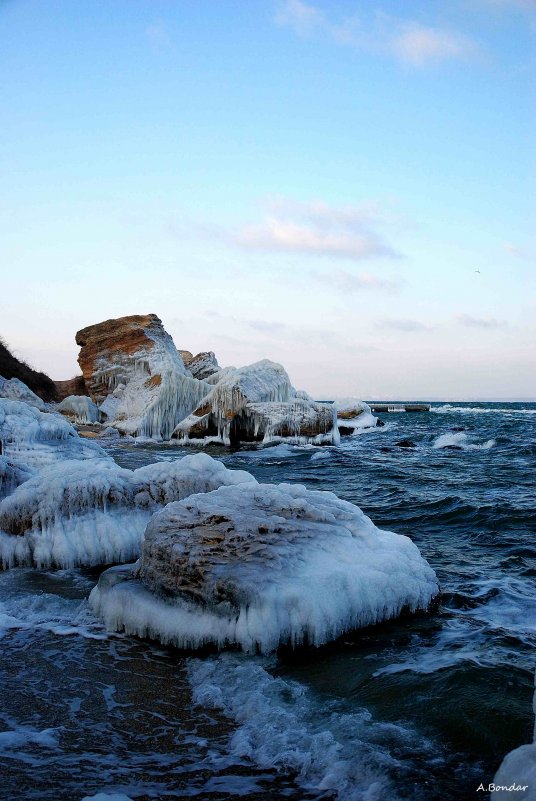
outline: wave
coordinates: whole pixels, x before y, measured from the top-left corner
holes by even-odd
[[[488,450],[496,445],[496,439],[491,439],[479,444],[471,442],[467,434],[461,432],[453,433],[449,432],[439,436],[434,442],[432,446],[436,449],[449,448],[458,448],[464,450]]]
[[[517,409],[505,407],[476,407],[458,406],[450,404],[445,404],[437,407],[433,406],[432,405],[431,412],[441,414],[451,413],[472,414],[489,414],[493,413],[510,415],[521,414],[531,415],[536,414],[536,409],[529,409],[525,408]]]
[[[267,671],[267,661],[247,659],[235,654],[224,654],[217,658],[188,660],[188,673],[195,703],[221,709],[239,725],[229,742],[231,754],[251,759],[261,767],[294,774],[303,789],[310,792],[321,792],[345,801],[396,801],[398,797],[389,774],[395,775],[403,767],[396,755],[402,748],[405,753],[414,752],[416,759],[437,756],[437,745],[410,729],[400,725],[375,721],[367,709],[347,711],[341,701],[318,699],[308,688],[296,681],[273,676]]]

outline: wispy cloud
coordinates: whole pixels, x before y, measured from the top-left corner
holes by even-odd
[[[355,275],[345,270],[339,269],[324,273],[311,272],[311,277],[317,281],[332,288],[336,291],[346,294],[364,291],[374,290],[390,294],[394,294],[400,291],[402,285],[400,281],[386,279],[367,273],[362,273]]]
[[[486,329],[495,329],[505,327],[508,325],[506,321],[493,318],[481,318],[463,313],[456,315],[458,322],[467,327]]]
[[[243,226],[236,230],[232,237],[235,243],[245,248],[258,250],[290,252],[347,259],[361,260],[373,257],[384,257],[395,258],[400,256],[375,229],[381,224],[381,217],[373,205],[337,207],[318,201],[303,203],[280,200],[271,203],[263,222]]]
[[[379,320],[377,324],[379,328],[391,330],[399,332],[410,333],[431,330],[431,326],[425,324],[416,320],[399,318],[387,318],[389,319]]]
[[[319,9],[298,0],[286,0],[280,7],[276,15],[276,22],[281,25],[290,27],[300,36],[308,36],[318,27],[324,24],[324,18]]]
[[[476,41],[463,33],[449,28],[424,25],[416,20],[400,19],[381,13],[362,19],[355,16],[340,20],[336,20],[322,11],[319,7],[296,0],[286,0],[280,6],[275,18],[278,24],[290,27],[297,35],[309,37],[316,34],[326,37],[339,45],[372,52],[381,52],[393,56],[402,63],[415,67],[420,67],[449,60],[465,60],[478,55],[481,49]]]
[[[536,254],[528,249],[518,245],[511,243],[507,243],[503,246],[505,251],[516,258],[528,261],[532,261],[536,260]]]

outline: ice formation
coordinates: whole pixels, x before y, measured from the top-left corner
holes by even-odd
[[[100,421],[100,415],[99,410],[95,403],[87,396],[78,396],[72,395],[67,397],[57,406],[57,410],[69,418],[72,422],[82,424],[88,424],[95,423]]]
[[[42,411],[45,409],[45,402],[38,396],[21,381],[15,378],[8,380],[0,376],[0,397],[24,402]]]
[[[299,442],[327,443],[332,444],[338,442],[338,432],[332,405],[315,403],[303,397],[303,392],[298,397],[283,366],[268,360],[263,360],[245,367],[226,372],[193,412],[176,427],[173,437],[185,441],[219,442],[226,445],[238,444],[242,442],[261,442],[265,443],[284,438]]]
[[[70,423],[60,415],[42,412],[26,403],[0,398],[0,441],[2,445],[3,454],[12,467],[29,471],[38,471],[53,463],[67,459],[109,459],[102,448],[95,443],[80,438]]]
[[[372,428],[378,424],[378,418],[372,415],[370,406],[362,400],[355,398],[337,399],[334,403],[336,411],[339,430],[342,434],[351,434],[363,429]]]
[[[192,494],[209,492],[223,485],[257,483],[248,472],[229,470],[220,462],[204,454],[195,454],[176,461],[155,463],[133,471],[121,468],[112,461],[91,460],[65,463],[51,467],[29,480],[0,502],[0,556],[4,568],[25,564],[41,567],[70,567],[78,565],[95,565],[126,561],[137,557],[145,528],[153,513],[167,503],[180,500]]]
[[[188,360],[184,360],[185,365],[194,378],[205,380],[220,371],[220,367],[213,351],[199,353],[195,356],[191,356]],[[181,355],[186,352],[180,351]]]
[[[79,361],[87,387],[93,400],[100,405],[100,410],[108,418],[107,422],[124,434],[168,440],[177,424],[193,410],[210,389],[209,385],[192,377],[186,368],[171,338],[156,315],[121,317],[94,325],[76,333],[76,341],[81,347]]]
[[[197,647],[210,643],[220,647],[237,644],[246,651],[271,652],[283,643],[320,645],[348,631],[392,618],[406,609],[413,612],[426,609],[438,592],[437,577],[409,538],[377,529],[360,509],[328,492],[311,491],[300,485],[264,485],[252,483],[225,487],[168,505],[150,520],[143,543],[142,556],[136,566],[104,571],[89,601],[111,630],[119,630],[183,647]]]
[[[512,797],[521,801],[536,801],[536,719],[535,724],[533,742],[519,747],[506,755],[501,764],[494,779],[495,788],[492,794],[497,801],[511,801]],[[536,718],[536,691],[533,697],[533,710]]]

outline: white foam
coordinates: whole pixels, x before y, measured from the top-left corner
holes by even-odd
[[[488,450],[492,448],[496,445],[496,439],[490,439],[483,443],[473,443],[465,432],[449,432],[439,436],[434,442],[432,446],[436,449],[440,449],[448,447],[455,447],[464,450]]]
[[[250,759],[263,768],[295,773],[298,781],[304,790],[347,801],[397,801],[397,793],[387,774],[400,764],[392,752],[402,747],[430,758],[433,752],[432,744],[409,729],[397,725],[375,721],[367,710],[353,707],[351,713],[335,701],[318,700],[305,686],[294,681],[272,676],[267,669],[269,663],[255,659],[246,659],[234,654],[225,654],[216,659],[188,660],[188,672],[195,702],[201,705],[222,709],[239,726],[228,742],[232,754]]]

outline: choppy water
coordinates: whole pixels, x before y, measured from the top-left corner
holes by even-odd
[[[475,788],[491,781],[504,753],[532,737],[531,711],[536,635],[536,561],[534,468],[536,461],[536,404],[437,404],[431,413],[384,415],[387,426],[343,440],[339,448],[298,448],[283,445],[261,451],[215,452],[228,466],[247,469],[262,481],[296,481],[316,489],[329,489],[360,506],[380,526],[411,536],[438,574],[443,589],[440,610],[429,616],[401,621],[345,639],[328,650],[276,661],[229,654],[199,659],[122,636],[108,636],[89,613],[84,601],[98,574],[87,571],[40,572],[20,569],[0,576],[1,687],[0,744],[3,765],[0,798],[75,799],[101,791],[128,793],[132,798],[273,799],[338,798],[342,801],[397,801],[464,801],[486,797]],[[119,463],[132,468],[159,459],[178,458],[190,450],[138,447],[113,452]],[[402,440],[412,441],[414,448],[396,446]]]

